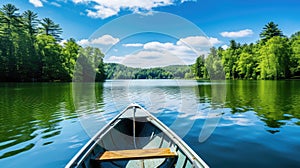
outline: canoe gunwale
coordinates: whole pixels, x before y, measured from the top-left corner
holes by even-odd
[[[133,104],[131,104],[120,113],[116,116],[101,129],[85,144],[69,162],[65,167],[66,168],[75,167],[79,164],[90,154],[93,149],[97,144],[103,135],[103,133],[105,133],[109,131],[109,130],[113,128],[114,124],[119,118],[122,114],[126,112],[129,108],[131,108]]]
[[[181,138],[154,116],[149,112],[139,105],[134,103],[132,103],[116,116],[109,122],[90,139],[77,153],[69,162],[65,167],[65,168],[76,167],[82,163],[85,159],[91,153],[94,148],[99,142],[103,136],[108,133],[111,129],[113,129],[116,124],[120,121],[120,117],[126,112],[130,109],[135,107],[141,109],[147,116],[146,115],[146,120],[152,124],[157,127],[177,145],[182,151],[186,156],[191,161],[194,166],[199,167],[203,167],[208,168],[209,166],[190,148]]]
[[[156,126],[160,129],[162,130],[166,130],[167,131],[163,131],[179,148],[183,150],[183,151],[192,162],[193,160],[193,164],[195,164],[195,161],[200,163],[201,165],[202,166],[206,168],[206,167],[208,168],[209,166],[193,151],[182,139],[169,128],[165,125],[159,120],[155,117],[151,116],[153,115],[149,113],[149,114],[151,117],[151,119],[149,119],[149,123],[150,122]],[[147,110],[146,112],[148,112]]]

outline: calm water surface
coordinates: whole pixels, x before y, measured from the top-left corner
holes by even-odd
[[[300,167],[300,81],[226,81],[226,83],[205,81],[147,80],[121,80],[119,81],[108,81],[104,83],[90,84],[55,83],[23,84],[0,83],[0,167],[64,167],[67,163],[86,142],[103,126],[131,102],[137,102],[155,115],[175,132],[212,167]]]

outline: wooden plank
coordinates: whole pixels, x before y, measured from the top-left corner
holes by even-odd
[[[103,161],[122,160],[130,160],[143,159],[162,158],[172,158],[177,157],[177,154],[175,152],[171,152],[170,149],[171,148],[157,148],[153,149],[138,149],[128,150],[110,151],[106,151],[101,155],[97,158],[95,160]]]

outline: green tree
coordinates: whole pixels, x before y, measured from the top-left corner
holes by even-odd
[[[207,76],[207,74],[205,64],[205,59],[204,55],[202,55],[197,58],[195,63],[192,68],[196,78],[206,78]]]
[[[300,74],[300,31],[292,35],[290,42],[291,40],[291,47],[292,51],[291,58],[290,70],[292,74],[292,75],[296,75],[299,76]]]
[[[286,78],[290,76],[288,65],[289,67],[290,53],[290,49],[288,43],[288,39],[282,37],[276,36],[267,41],[265,45],[263,45],[259,52],[260,52],[260,63],[259,61],[260,77],[262,79],[275,79]]]
[[[43,35],[43,34],[37,36],[37,48],[39,53],[38,53],[40,57],[40,62],[39,66],[41,78],[42,81],[51,81],[60,80],[60,76],[63,71],[63,67],[62,66],[63,60],[61,52],[62,51],[62,47],[57,43],[56,44],[56,40],[53,36],[47,35]]]
[[[7,5],[3,5],[3,7],[1,9],[1,13],[2,13],[1,17],[2,24],[3,22],[6,27],[6,31],[8,31],[7,34],[9,34],[11,33],[13,28],[19,23],[20,23],[20,16],[18,12],[20,10],[15,6],[11,4],[5,4]]]
[[[15,41],[17,34],[17,29],[20,25],[20,16],[18,12],[20,10],[11,4],[6,4],[0,9],[1,11],[1,15],[2,29],[3,35],[1,39],[2,43],[1,47],[3,59],[2,58],[3,63],[4,77],[3,75],[4,80],[13,81],[16,75],[17,70],[17,66],[16,49],[14,44],[16,44]]]
[[[84,48],[80,48],[79,52],[79,56],[77,60],[77,63],[75,69],[74,80],[84,82],[94,82],[96,78],[96,81],[101,81],[105,80],[99,77],[103,76],[104,78],[105,74],[102,68],[104,67],[99,67],[100,63],[102,66],[104,55],[100,50],[101,49],[90,47],[86,47]]]
[[[26,39],[28,39],[26,46],[27,46],[27,50],[26,54],[23,54],[23,57],[25,57],[23,69],[23,71],[28,72],[24,75],[27,75],[27,80],[32,81],[33,81],[38,77],[36,76],[38,69],[38,64],[39,62],[35,46],[35,42],[38,29],[38,22],[39,22],[37,14],[29,10],[27,10],[22,14],[23,22],[23,28],[27,35],[28,36],[23,38]]]
[[[104,81],[106,78],[104,67],[104,63],[103,60],[104,54],[103,57],[100,59],[98,67],[96,73],[96,81],[99,82]],[[126,77],[127,75],[128,79],[132,79],[132,76],[130,72],[127,72]]]
[[[41,28],[42,33],[46,35],[51,35],[58,41],[62,40],[61,39],[60,36],[62,32],[62,30],[59,25],[60,24],[56,24],[49,18],[45,18],[40,22],[42,27]]]
[[[39,22],[38,18],[37,13],[35,13],[29,10],[28,10],[24,12],[22,16],[23,16],[23,21],[24,27],[28,33],[30,37],[32,44],[34,41],[34,39],[37,33],[38,27],[38,22]]]
[[[75,68],[76,62],[79,52],[80,46],[76,43],[75,39],[71,38],[66,43],[65,41],[64,46],[62,50],[62,63],[63,71],[61,75],[61,79],[62,79],[65,81],[71,81],[73,77]]]
[[[263,29],[263,30],[260,34],[261,40],[264,42],[266,42],[273,37],[277,36],[282,37],[283,37],[282,31],[278,28],[278,25],[273,22],[268,22],[270,23],[266,24],[264,28]]]
[[[240,49],[240,44],[236,43],[233,39],[232,41],[231,39],[229,48],[222,52],[222,63],[224,67],[225,75],[227,79],[234,79],[238,77],[237,67],[236,63],[239,58]]]
[[[205,66],[207,70],[209,77],[212,80],[221,80],[225,79],[225,75],[224,70],[222,63],[222,61],[217,51],[213,46],[210,50],[210,52],[207,57],[205,61]]]
[[[246,79],[256,79],[257,77],[256,73],[257,63],[257,56],[255,46],[252,44],[248,45],[244,45],[242,48],[242,51],[240,55],[239,54],[239,58],[237,61],[237,69],[239,76],[239,78]]]
[[[0,44],[0,81],[5,81],[7,76],[7,57],[8,57],[6,49],[6,45],[5,32],[3,18],[4,18],[4,14],[1,9],[0,12],[0,39],[1,37]]]
[[[21,16],[18,12],[20,10],[11,4],[5,4],[0,10],[0,81],[52,81],[56,80],[65,81],[70,81],[74,72],[74,68],[80,46],[76,44],[75,40],[71,39],[63,46],[59,45],[58,43],[62,29],[50,19],[45,17],[40,23],[37,14],[29,10],[25,11]],[[97,68],[99,69],[103,68],[102,65]]]

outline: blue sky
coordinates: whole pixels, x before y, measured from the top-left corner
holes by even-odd
[[[0,5],[11,3],[20,9],[20,13],[28,9],[38,13],[39,18],[49,17],[56,23],[60,24],[63,30],[62,38],[67,39],[73,37],[82,45],[91,45],[93,38],[95,44],[101,44],[102,46],[98,46],[106,55],[106,61],[111,62],[124,62],[124,58],[136,59],[142,55],[147,59],[152,59],[152,62],[160,62],[164,65],[163,60],[156,60],[154,58],[180,54],[189,56],[178,56],[180,61],[189,64],[200,54],[208,54],[202,46],[197,46],[195,41],[200,40],[203,46],[203,35],[212,46],[227,46],[232,38],[241,43],[247,43],[256,42],[259,38],[259,34],[266,23],[273,21],[277,24],[284,34],[288,36],[300,30],[300,0],[253,0],[249,1],[237,0],[1,0]],[[121,38],[121,34],[129,29],[134,29],[137,24],[138,20],[128,21],[132,24],[115,25],[110,29],[106,28],[105,33],[103,27],[117,19],[130,14],[141,14],[144,18],[157,12],[166,12],[180,17],[191,23],[198,27],[203,32],[193,36],[188,28],[174,26],[171,31],[175,31],[180,29],[180,32],[186,32],[175,37],[160,33],[137,33]],[[167,18],[159,18],[160,22],[155,21],[156,27],[160,27],[165,24],[165,20],[175,19],[168,24],[182,23],[189,24],[182,20],[172,16],[167,16]],[[141,63],[147,60],[141,60],[141,62],[135,62],[130,66],[147,66]],[[197,48],[193,55],[181,42],[190,48]],[[153,51],[154,46],[162,49],[161,50]],[[149,66],[161,66],[154,63]],[[157,53],[166,53],[164,56]],[[103,44],[108,46],[104,49]]]

